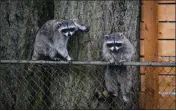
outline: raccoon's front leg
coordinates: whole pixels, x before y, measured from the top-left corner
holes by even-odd
[[[119,65],[123,65],[125,61],[126,62],[130,61],[130,59],[125,56],[120,58],[119,59],[118,61]]]
[[[59,60],[61,59],[56,57],[57,53],[57,51],[53,49],[50,49],[49,54],[50,59],[56,61],[61,61]]]
[[[61,50],[61,52],[59,49],[58,53],[68,61],[71,61],[72,59],[69,55],[67,50],[63,50],[65,51]]]
[[[115,61],[114,57],[111,56],[111,55],[107,55],[105,56],[106,60],[107,61],[111,63],[111,64],[115,63]]]
[[[32,56],[32,60],[39,60],[40,56],[40,54],[36,53],[38,52],[34,50],[34,52]]]

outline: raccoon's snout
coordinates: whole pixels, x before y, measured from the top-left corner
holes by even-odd
[[[68,33],[68,37],[72,36],[71,33]]]
[[[112,47],[109,49],[113,52],[119,52],[117,51],[121,48],[117,47]]]
[[[115,47],[111,47],[110,49],[112,52],[116,52],[116,48]]]

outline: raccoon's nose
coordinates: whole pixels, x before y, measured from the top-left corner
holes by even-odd
[[[71,33],[68,33],[68,36],[71,36]]]
[[[116,47],[114,47],[113,50],[115,53],[117,51]]]

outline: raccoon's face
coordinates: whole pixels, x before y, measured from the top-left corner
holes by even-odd
[[[64,36],[69,37],[70,37],[75,33],[76,29],[73,27],[68,27],[63,29],[62,28],[61,32]]]
[[[60,30],[58,31],[66,37],[70,37],[73,36],[74,33],[79,30],[86,31],[88,28],[86,26],[82,26],[71,20],[64,20],[58,25],[60,25],[58,30]]]
[[[115,35],[106,35],[105,38],[105,43],[107,47],[110,51],[111,52],[118,52],[120,48],[121,49],[123,46],[123,37],[119,34]]]

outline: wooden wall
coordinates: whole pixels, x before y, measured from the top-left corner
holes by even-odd
[[[149,1],[142,0],[141,19],[141,30],[140,34],[141,34],[140,38],[141,42],[140,43],[141,47],[140,52],[141,57],[141,61],[150,61],[151,59],[150,55],[154,57],[152,59],[158,58],[157,59],[152,61],[168,62],[175,62],[175,45],[176,41],[175,28],[176,21],[175,16],[176,1],[174,0],[169,0]],[[141,67],[141,90],[140,107],[143,109],[176,109],[176,93],[175,95],[176,87],[176,72],[175,67],[163,67],[148,69],[145,67]],[[145,88],[147,87],[153,89],[151,94],[146,95],[147,90],[149,93],[151,89]],[[153,105],[156,101],[157,105]],[[151,76],[153,76],[156,78],[151,78]],[[152,83],[150,82],[155,81]],[[158,45],[153,45],[156,44]]]

